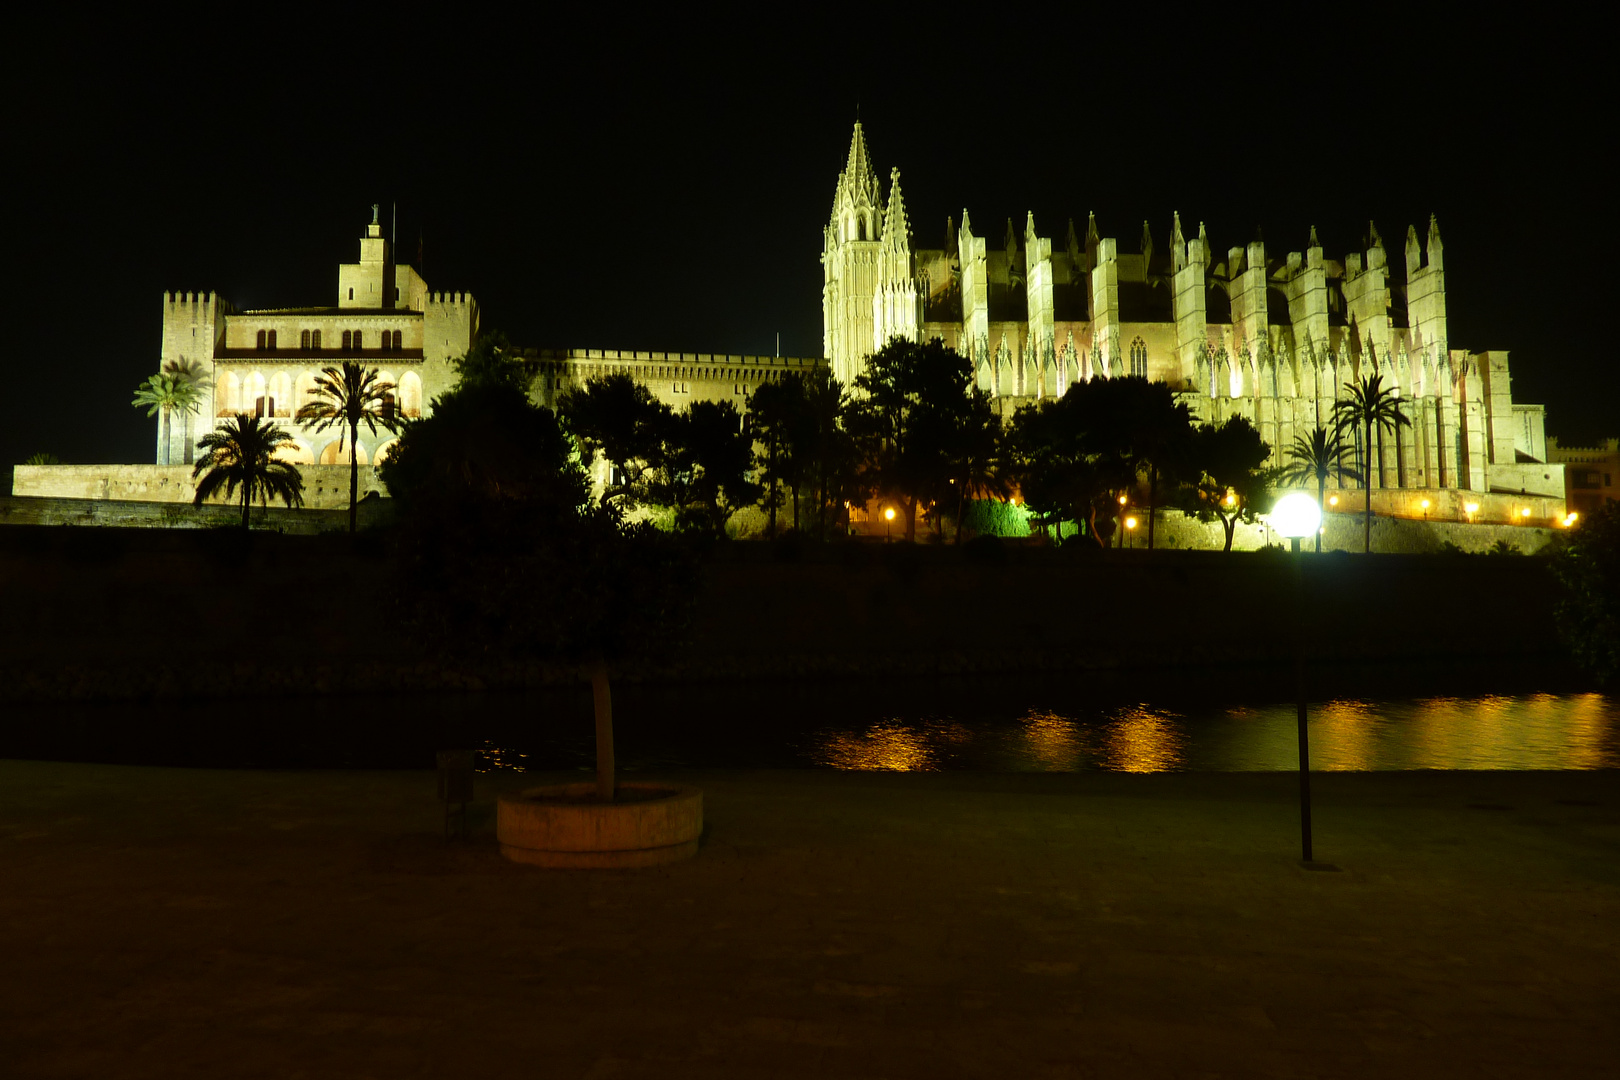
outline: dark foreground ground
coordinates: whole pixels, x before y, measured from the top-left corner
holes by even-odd
[[[505,863],[489,836],[490,796],[536,778],[482,777],[472,843],[443,844],[430,773],[233,772],[0,761],[0,1072],[16,1077],[1342,1077],[1611,1077],[1620,1043],[1620,774],[1406,773],[1318,775],[1318,854],[1343,872],[1307,872],[1298,866],[1294,779],[1286,774],[1046,775],[747,772],[682,774],[706,790],[709,830],[698,858],[665,870],[549,873]]]

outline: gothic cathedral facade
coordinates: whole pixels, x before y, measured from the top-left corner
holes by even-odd
[[[1547,462],[1543,406],[1512,402],[1508,352],[1453,349],[1447,331],[1444,251],[1437,222],[1431,217],[1425,237],[1409,227],[1404,244],[1405,276],[1396,280],[1377,229],[1370,225],[1363,250],[1329,260],[1311,228],[1305,250],[1269,258],[1263,240],[1214,252],[1202,223],[1191,237],[1174,214],[1167,243],[1157,245],[1146,222],[1136,252],[1126,252],[1089,217],[1083,236],[1070,220],[1062,246],[1039,234],[1032,213],[1018,232],[1009,220],[1002,245],[992,248],[963,210],[960,226],[948,219],[942,249],[915,249],[896,168],[885,193],[858,122],[822,241],[824,350],[835,375],[847,384],[861,371],[866,357],[892,339],[938,339],[970,359],[979,384],[1006,414],[1019,404],[1062,394],[1077,381],[1131,374],[1164,381],[1181,394],[1201,422],[1242,415],[1260,430],[1279,464],[1296,437],[1332,423],[1333,405],[1353,382],[1376,373],[1400,395],[1413,425],[1373,449],[1374,486],[1397,491],[1446,493],[1443,502],[1466,508],[1456,492],[1562,498],[1562,469]]]

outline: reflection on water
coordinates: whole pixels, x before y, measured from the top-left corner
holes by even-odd
[[[1296,709],[1255,686],[1210,686],[1205,679],[1137,685],[1137,678],[1057,675],[1047,677],[746,683],[669,687],[627,685],[614,693],[617,761],[627,772],[688,768],[826,768],[846,770],[1157,771],[1265,771],[1297,768]],[[213,701],[12,705],[0,713],[0,757],[215,767],[433,768],[435,750],[476,747],[480,771],[589,769],[594,759],[591,693],[583,686],[533,692],[357,698],[247,699],[233,705],[233,723],[221,725]],[[1485,672],[1475,680],[1447,685],[1448,695],[1406,696],[1358,681],[1309,706],[1312,766],[1324,770],[1620,768],[1620,697],[1577,693],[1457,694],[1457,686],[1499,687]]]
[[[972,741],[972,733],[960,725],[927,721],[911,724],[898,720],[884,720],[858,732],[839,731],[829,732],[815,742],[810,752],[813,763],[819,766],[845,770],[903,771],[929,771],[943,768],[953,747]]]
[[[1071,771],[1093,769],[1130,772],[1291,770],[1298,766],[1297,717],[1294,704],[1230,707],[1199,714],[1140,705],[1090,711],[1031,709],[1015,717],[892,716],[858,729],[832,724],[810,733],[799,745],[807,764],[838,769],[907,771],[949,768],[990,768],[1017,771]],[[1539,695],[1378,701],[1339,699],[1311,705],[1308,719],[1312,769],[1336,771],[1431,769],[1588,769],[1620,767],[1620,709],[1602,694]]]

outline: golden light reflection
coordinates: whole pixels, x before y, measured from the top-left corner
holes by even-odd
[[[1097,764],[1104,769],[1131,772],[1151,772],[1172,770],[1180,767],[1185,736],[1175,714],[1141,705],[1117,711],[1104,730],[1097,754]]]
[[[1356,700],[1337,700],[1324,703],[1311,710],[1310,718],[1313,768],[1341,771],[1358,771],[1378,768],[1380,715],[1372,704]]]
[[[513,749],[496,746],[493,741],[485,739],[475,755],[475,771],[481,773],[508,771],[522,772],[527,770],[528,754]]]
[[[1081,733],[1074,721],[1050,712],[1031,711],[1022,720],[1022,750],[1032,762],[1045,770],[1064,771],[1080,767],[1085,746]]]
[[[814,751],[819,764],[845,770],[888,771],[932,771],[940,768],[937,742],[959,741],[967,734],[964,729],[940,728],[920,730],[892,720],[879,723],[860,733],[828,732]]]

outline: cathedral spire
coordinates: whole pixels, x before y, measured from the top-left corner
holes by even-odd
[[[901,192],[900,171],[897,167],[891,170],[889,199],[884,218],[882,239],[888,248],[908,251],[911,232]]]
[[[853,241],[876,241],[882,225],[883,207],[879,180],[874,173],[861,124],[856,122],[845,170],[840,174],[836,188],[828,236],[838,243]]]

